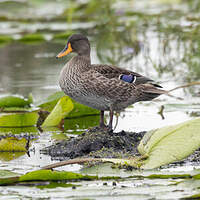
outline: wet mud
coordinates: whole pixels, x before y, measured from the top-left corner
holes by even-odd
[[[146,132],[138,132],[140,133],[132,132],[127,132],[123,131],[116,133],[112,132],[110,133],[98,130],[93,129],[78,136],[65,141],[62,141],[58,143],[45,148],[41,150],[41,153],[46,154],[51,156],[52,160],[61,160],[72,159],[78,157],[88,157],[101,158],[105,157],[110,158],[122,158],[139,155],[137,147],[142,138]]]

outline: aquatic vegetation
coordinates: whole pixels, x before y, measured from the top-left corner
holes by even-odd
[[[187,158],[183,169],[180,161],[154,170],[139,170],[129,167],[130,160],[112,160],[114,164],[110,165],[111,160],[105,160],[106,164],[90,163],[94,166],[82,165],[68,166],[73,170],[80,169],[81,174],[98,175],[98,179],[92,179],[92,181],[76,180],[62,180],[63,172],[36,172],[40,178],[46,177],[51,173],[50,178],[61,177],[56,180],[35,181],[30,178],[34,173],[30,174],[29,181],[18,182],[20,176],[40,167],[39,165],[52,164],[51,158],[37,152],[46,145],[58,139],[67,139],[71,136],[75,137],[90,127],[97,126],[99,119],[96,110],[91,110],[72,101],[74,108],[65,118],[63,131],[55,127],[49,127],[43,128],[43,132],[38,130],[36,123],[31,116],[36,116],[39,111],[44,111],[45,118],[53,110],[63,94],[58,93],[50,99],[45,97],[57,90],[55,75],[59,64],[55,60],[55,50],[63,47],[58,43],[73,33],[82,33],[88,36],[92,42],[92,58],[95,62],[108,63],[137,71],[151,77],[170,89],[179,85],[199,81],[200,73],[199,61],[200,49],[199,35],[200,33],[199,18],[200,5],[199,0],[151,0],[147,1],[123,0],[100,1],[94,0],[79,1],[69,0],[50,1],[34,0],[6,0],[0,2],[0,56],[1,63],[0,94],[22,94],[26,96],[31,90],[36,100],[28,102],[28,98],[23,98],[18,101],[13,99],[9,105],[7,99],[3,105],[0,97],[0,113],[8,117],[6,121],[2,121],[2,125],[32,124],[32,127],[0,127],[1,149],[6,152],[0,152],[1,169],[9,169],[10,171],[0,170],[0,183],[7,187],[1,187],[0,194],[4,199],[37,198],[72,198],[82,199],[97,198],[109,198],[126,199],[161,199],[166,198],[166,192],[170,199],[193,198],[199,198],[199,172],[198,168],[199,164],[198,158],[192,162]],[[156,128],[173,120],[170,124],[181,122],[199,116],[199,86],[196,85],[173,94],[186,99],[181,101],[176,99],[162,100],[149,104],[140,105],[121,113],[119,120],[119,125],[126,130],[124,123],[131,117],[130,130],[144,130],[148,128],[145,116],[149,116],[150,123]],[[170,144],[178,147],[181,142],[183,152],[177,156],[178,151],[174,150],[171,155],[175,155],[180,159],[193,151],[197,146],[199,133],[192,122],[186,121],[184,126],[173,133],[167,128],[155,130],[149,136],[142,148],[144,156],[140,159],[133,160],[132,165],[140,168],[143,164],[153,162],[152,166],[163,165],[164,160],[170,157],[169,162],[173,160],[169,155],[165,155],[162,151],[168,147],[166,152],[170,152]],[[165,120],[159,120],[156,116],[147,114],[149,108],[152,115],[162,104]],[[186,135],[191,136],[194,131],[196,141],[189,145]],[[21,139],[30,137],[31,147],[26,149],[26,141]],[[135,117],[134,113],[144,114],[144,118]],[[19,147],[24,152],[15,152]],[[157,135],[161,130],[166,133]],[[35,103],[39,99],[43,100],[39,103]],[[198,151],[192,158],[199,155]],[[31,140],[36,137],[40,138],[37,140]],[[156,160],[156,156],[163,159]],[[193,124],[186,126],[187,122]],[[174,115],[174,119],[168,119]],[[183,141],[178,136],[183,137]],[[26,155],[30,153],[30,158]],[[110,134],[107,139],[111,138]],[[97,55],[93,53],[97,51]],[[13,187],[16,183],[17,187]]]
[[[39,34],[28,34],[24,35],[21,39],[20,37],[19,41],[24,42],[38,42],[45,41],[45,39],[43,35]]]

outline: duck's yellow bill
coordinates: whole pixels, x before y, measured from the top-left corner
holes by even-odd
[[[70,44],[69,42],[67,47],[68,48],[66,48],[57,55],[56,58],[59,58],[64,56],[70,53],[71,52],[72,52],[71,42]]]

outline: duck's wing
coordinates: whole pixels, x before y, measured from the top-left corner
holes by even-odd
[[[89,69],[91,70],[85,72],[80,75],[80,82],[81,86],[89,95],[94,96],[101,98],[102,97],[115,104],[117,103],[129,101],[133,103],[139,101],[145,100],[150,100],[164,93],[163,90],[159,89],[155,86],[151,84],[148,83],[136,85],[135,83],[130,83],[119,79],[118,76],[108,76],[108,73],[102,73],[102,71],[98,72],[99,71],[94,68]]]
[[[147,77],[141,75],[135,72],[133,72],[129,70],[124,69],[114,66],[110,65],[94,64],[96,65],[92,65],[93,69],[101,74],[107,78],[111,79],[112,78],[122,79],[123,80],[127,82],[133,82],[137,85],[141,84],[150,83],[157,87],[163,88],[161,86],[157,84],[151,79]]]

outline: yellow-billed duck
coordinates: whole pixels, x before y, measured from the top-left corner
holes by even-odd
[[[73,34],[68,40],[67,44],[63,50],[57,55],[57,59],[58,58],[62,57],[74,51],[77,55],[71,58],[66,64],[63,68],[60,74],[59,84],[62,90],[69,96],[75,100],[80,103],[96,109],[100,110],[100,128],[112,131],[112,126],[114,110],[118,112],[124,109],[130,105],[140,101],[148,101],[153,99],[166,92],[157,84],[151,79],[134,72],[114,66],[110,65],[102,64],[91,64],[90,53],[90,44],[88,38],[81,34]],[[104,111],[109,111],[110,119],[108,126],[105,125],[104,120]]]

